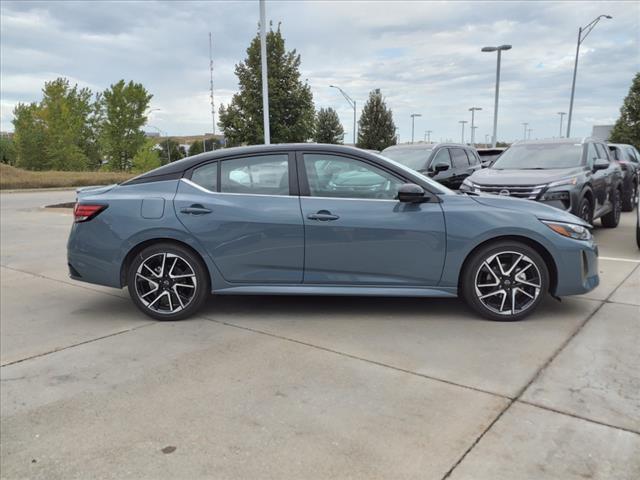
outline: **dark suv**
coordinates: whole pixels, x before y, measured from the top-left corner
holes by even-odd
[[[446,143],[421,143],[417,144],[397,145],[384,149],[381,154],[386,157],[432,178],[442,184],[452,189],[458,189],[464,180],[474,172],[482,167],[479,157],[474,148],[462,144]]]
[[[638,186],[640,178],[640,153],[632,145],[624,144],[608,144],[611,157],[620,164],[623,174],[623,188],[622,211],[632,211],[635,206],[638,202]]]
[[[600,218],[604,227],[616,227],[619,221],[622,204],[622,173],[618,164],[610,160],[608,147],[602,142],[593,138],[577,139],[565,139],[539,140],[518,142],[507,149],[491,167],[476,172],[464,182],[461,190],[510,196],[537,201],[568,211],[590,223],[596,218]]]

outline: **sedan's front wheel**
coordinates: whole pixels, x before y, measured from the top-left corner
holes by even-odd
[[[534,311],[548,290],[549,278],[547,266],[539,254],[532,248],[520,242],[502,241],[484,247],[474,253],[467,263],[462,274],[461,283],[462,295],[471,308],[487,319],[499,321],[514,321],[522,319]]]
[[[169,243],[159,243],[146,248],[135,257],[128,270],[128,289],[131,297],[136,306],[146,314],[158,320],[179,320],[188,317],[197,311],[205,301],[209,293],[209,284],[207,272],[200,258],[188,249],[178,245]]]

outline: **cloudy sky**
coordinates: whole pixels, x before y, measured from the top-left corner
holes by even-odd
[[[280,24],[288,46],[302,54],[302,77],[310,82],[317,108],[331,106],[338,110],[349,139],[352,131],[352,111],[331,84],[339,85],[362,105],[371,89],[380,88],[393,112],[403,142],[411,136],[411,113],[423,114],[415,121],[416,140],[432,129],[432,139],[460,139],[460,120],[470,120],[469,106],[482,107],[476,115],[477,138],[483,139],[492,129],[496,54],[479,52],[486,45],[513,44],[513,49],[503,54],[498,138],[512,141],[523,136],[522,122],[529,122],[533,138],[558,136],[559,111],[568,111],[577,29],[602,13],[614,16],[599,23],[581,47],[573,129],[575,135],[590,135],[592,124],[613,124],[635,73],[640,69],[640,4],[636,2],[561,2],[295,1],[267,1],[267,18]],[[259,11],[258,1],[158,2],[149,1],[103,2],[4,2],[0,5],[1,130],[12,130],[12,109],[17,102],[38,101],[43,82],[62,76],[98,92],[121,78],[141,82],[154,95],[149,123],[173,135],[210,133],[208,31],[214,38],[214,81],[216,105],[229,102],[238,85],[233,66],[244,58],[249,41],[256,34]]]

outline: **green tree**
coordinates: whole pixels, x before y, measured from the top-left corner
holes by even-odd
[[[145,135],[142,129],[147,120],[145,113],[152,97],[147,91],[142,84],[121,80],[104,91],[101,99],[103,119],[101,130],[101,144],[104,155],[108,162],[110,170],[129,170],[135,155],[145,143]]]
[[[188,151],[188,156],[191,156],[199,154],[204,152],[204,148],[203,141],[201,140],[197,140],[190,144]]]
[[[43,98],[40,104],[38,113],[46,127],[45,152],[49,168],[56,170],[85,170],[88,166],[88,157],[84,149],[87,144],[92,133],[89,124],[89,117],[92,111],[91,92],[88,88],[78,89],[77,85],[71,87],[68,80],[63,77],[50,82],[46,82],[43,91]]]
[[[0,163],[11,165],[15,165],[16,161],[16,154],[15,145],[12,138],[8,136],[2,135],[0,138]]]
[[[26,169],[33,170],[45,170],[50,167],[48,159],[45,153],[46,138],[46,131],[44,122],[40,115],[40,108],[38,104],[34,102],[29,104],[24,104],[20,103],[13,109],[14,141],[16,153],[16,166]]]
[[[272,143],[303,142],[313,137],[314,111],[312,92],[308,84],[300,81],[300,56],[295,50],[287,51],[279,26],[276,31],[270,30],[267,34],[267,52],[270,134]],[[222,104],[219,110],[219,125],[224,133],[228,147],[243,144],[260,144],[264,142],[261,72],[260,41],[256,34],[247,50],[247,58],[235,67],[235,72],[238,78],[240,87],[239,92],[233,96],[230,104],[226,107]]]
[[[321,108],[316,115],[316,119],[314,137],[314,141],[318,143],[337,144],[343,144],[344,131],[336,111],[330,107],[326,109]]]
[[[160,160],[162,165],[179,160],[187,156],[187,153],[184,148],[176,141],[170,138],[161,140],[158,144],[161,148],[160,153]],[[168,151],[171,151],[169,156]]]
[[[631,86],[620,110],[620,116],[613,128],[610,135],[609,140],[615,143],[622,143],[634,145],[638,149],[640,149],[640,72],[637,72],[633,80]]]
[[[392,112],[387,107],[379,88],[370,92],[367,102],[364,106],[358,124],[359,125],[357,146],[361,148],[368,149],[382,150],[397,143],[396,135]]]
[[[135,173],[143,173],[158,167],[161,166],[160,155],[155,143],[153,140],[146,140],[145,144],[140,148],[133,158],[131,171]]]

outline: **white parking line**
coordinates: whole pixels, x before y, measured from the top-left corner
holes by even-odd
[[[618,261],[623,262],[640,263],[640,259],[616,258],[618,257],[608,257],[600,256],[599,259],[601,260]]]

